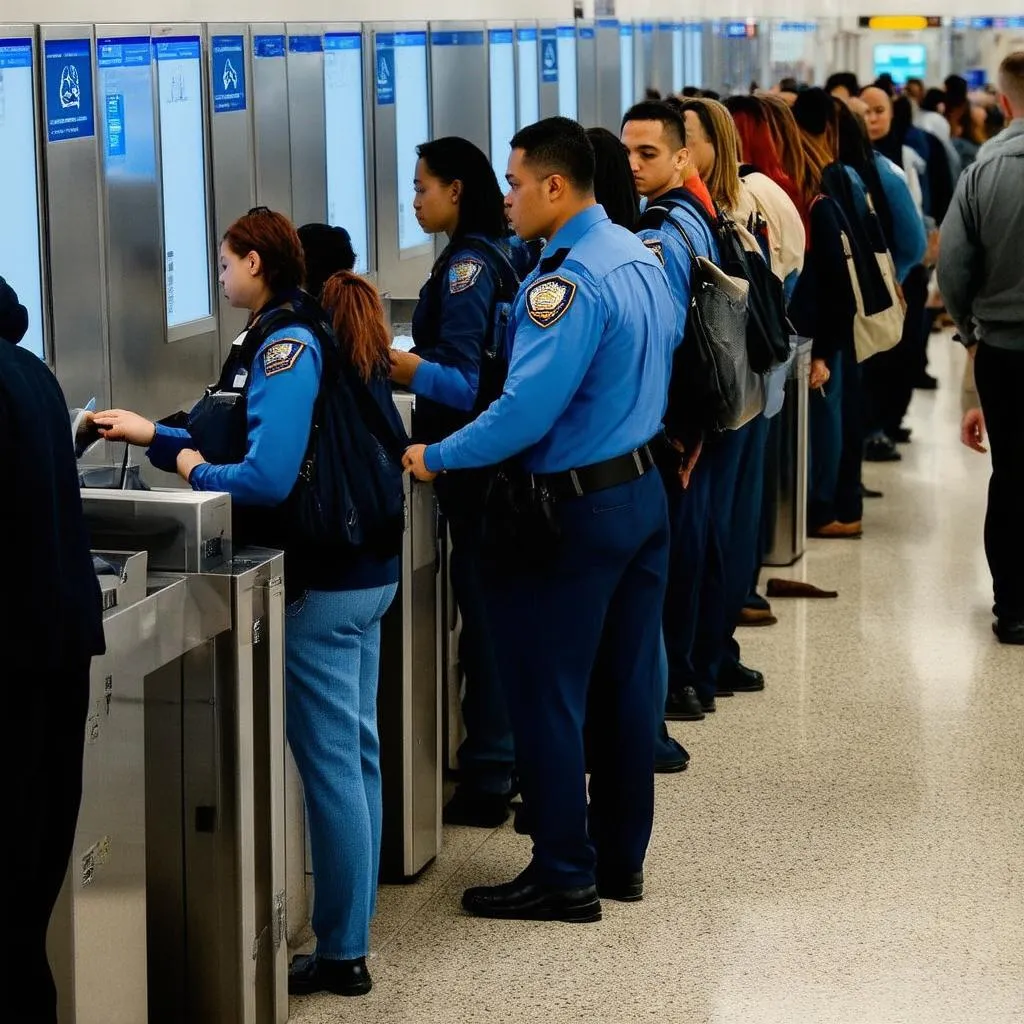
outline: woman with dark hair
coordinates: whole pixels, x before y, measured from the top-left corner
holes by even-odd
[[[505,361],[495,334],[497,306],[511,301],[527,267],[526,249],[510,240],[502,193],[488,157],[469,140],[448,136],[419,145],[414,185],[414,210],[425,233],[446,235],[448,242],[421,291],[411,327],[415,346],[411,352],[392,351],[392,380],[417,394],[414,441],[425,444],[437,443],[469,423],[500,395],[504,380],[494,378],[494,369]],[[485,610],[481,561],[483,505],[488,478],[484,471],[450,472],[436,479],[435,490],[450,530],[452,583],[463,621],[459,655],[466,677],[462,708],[467,736],[459,751],[460,784],[444,812],[447,823],[493,828],[506,821],[514,760],[513,741]]]
[[[595,197],[613,222],[631,231],[635,230],[640,211],[640,199],[635,184],[627,153],[620,139],[604,127],[587,128],[587,135],[595,152]]]
[[[311,223],[298,228],[298,234],[304,251],[306,266],[306,291],[319,300],[326,280],[336,272],[354,270],[356,257],[348,231],[341,227],[318,223]]]
[[[387,384],[388,334],[378,296],[364,296],[362,308],[333,294],[336,337],[316,302],[299,289],[305,276],[304,253],[295,227],[283,215],[259,207],[231,225],[220,246],[221,284],[231,305],[250,311],[246,333],[233,346],[217,384],[177,428],[156,424],[120,409],[96,414],[95,422],[105,438],[148,446],[149,460],[159,469],[178,472],[195,490],[222,491],[231,494],[234,543],[284,549],[286,572],[286,700],[288,740],[303,782],[311,843],[315,888],[313,927],[318,942],[314,956],[298,958],[289,975],[289,992],[303,994],[326,990],[343,995],[363,995],[373,986],[366,964],[380,853],[381,816],[376,704],[381,620],[397,591],[399,551],[319,545],[307,540],[288,511],[307,454],[318,399],[340,380],[347,359],[399,439],[404,433]]]

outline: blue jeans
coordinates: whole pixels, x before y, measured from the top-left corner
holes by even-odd
[[[287,736],[303,783],[310,837],[315,890],[313,928],[317,938],[317,956],[351,961],[369,953],[369,925],[374,912],[381,847],[382,812],[377,707],[381,619],[396,595],[397,584],[344,592],[310,591],[286,608],[286,708]]]

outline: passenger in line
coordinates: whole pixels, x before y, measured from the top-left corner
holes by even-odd
[[[960,438],[969,447],[983,453],[986,429],[993,459],[985,528],[985,547],[994,586],[994,633],[1005,644],[1024,644],[1024,417],[1021,412],[1021,397],[1024,392],[1024,265],[1019,248],[1024,234],[1024,194],[1020,188],[1024,163],[1024,50],[1009,54],[999,66],[999,103],[1010,124],[1000,135],[986,144],[960,180],[952,207],[943,223],[938,273],[939,286],[946,306],[974,360],[974,374],[981,407],[969,410],[964,417]]]
[[[533,857],[529,867],[510,883],[467,890],[462,903],[470,913],[488,917],[595,921],[601,917],[600,897],[630,901],[642,898],[644,861],[653,823],[654,724],[659,710],[660,618],[664,597],[669,537],[664,491],[648,446],[661,429],[672,350],[678,335],[677,316],[663,268],[634,235],[611,223],[593,197],[594,153],[582,127],[566,118],[550,118],[520,131],[512,141],[506,204],[511,222],[522,239],[547,238],[540,266],[525,280],[512,310],[511,364],[503,394],[478,419],[439,444],[411,446],[405,461],[418,478],[514,460],[532,479],[539,504],[516,502],[509,538],[527,529],[532,540],[510,555],[507,543],[495,545],[498,563],[486,578],[493,633],[512,719],[523,797],[533,816]],[[583,725],[589,713],[592,738],[589,808],[586,788]]]
[[[416,169],[414,207],[419,225],[429,234],[442,234],[449,240],[421,291],[411,327],[415,346],[410,353],[392,350],[392,380],[417,394],[413,436],[418,443],[435,444],[474,420],[501,393],[506,356],[495,333],[497,304],[512,301],[524,270],[524,248],[510,240],[501,191],[487,155],[465,139],[449,136],[420,145]],[[439,478],[435,490],[450,531],[452,585],[462,618],[459,658],[465,681],[462,706],[466,737],[458,752],[459,784],[443,815],[447,823],[494,829],[508,818],[514,763],[513,741],[489,619],[482,594],[482,513],[488,478],[481,469],[469,469]]]
[[[57,994],[47,957],[46,938],[51,915],[66,876],[73,847],[82,792],[84,750],[92,658],[105,652],[101,594],[90,552],[90,540],[84,519],[67,403],[55,376],[39,357],[18,345],[29,328],[29,315],[12,288],[0,276],[0,477],[3,481],[6,531],[9,539],[4,558],[9,581],[0,598],[0,647],[13,717],[7,747],[10,808],[7,818],[8,913],[16,948],[8,955],[21,993],[19,1019],[48,1024],[57,1023]]]
[[[326,288],[338,334],[329,333],[319,306],[300,290],[306,270],[298,232],[283,215],[258,207],[230,226],[220,245],[221,283],[231,305],[251,312],[247,330],[233,346],[214,392],[221,401],[200,403],[180,426],[157,425],[134,413],[118,410],[96,413],[95,420],[105,438],[148,446],[148,457],[156,468],[179,473],[196,491],[225,491],[232,496],[234,543],[284,549],[286,579],[286,701],[288,738],[303,783],[311,842],[315,893],[313,927],[318,942],[315,955],[297,960],[289,974],[289,991],[295,995],[327,990],[346,996],[367,993],[373,985],[366,963],[380,857],[381,787],[376,712],[381,620],[397,592],[398,553],[309,545],[289,517],[289,503],[307,455],[318,397],[336,385],[335,359],[347,360],[399,437],[403,433],[387,380],[389,336],[379,298],[369,284],[353,275],[332,279]],[[219,414],[233,395],[244,416]]]

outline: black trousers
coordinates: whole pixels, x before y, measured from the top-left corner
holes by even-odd
[[[1013,621],[1024,621],[1024,414],[1021,403],[1024,392],[1024,352],[995,348],[981,342],[977,350],[975,364],[975,380],[986,423],[992,462],[985,527],[985,549],[993,579],[996,617]]]
[[[8,748],[11,761],[8,790],[13,803],[9,834],[17,838],[8,844],[10,895],[13,905],[11,918],[18,930],[18,989],[24,994],[26,1008],[18,1018],[32,1024],[56,1024],[56,992],[46,953],[46,936],[51,913],[62,886],[72,849],[81,797],[85,725],[89,693],[89,660],[50,672],[27,672],[11,680],[27,704],[27,714],[8,731],[14,740]]]

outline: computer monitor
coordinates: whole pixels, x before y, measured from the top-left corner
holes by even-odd
[[[897,85],[905,84],[907,79],[913,77],[925,79],[927,71],[927,47],[923,44],[877,44],[874,48],[874,73],[876,77],[887,73]]]
[[[0,38],[0,154],[0,194],[3,198],[4,226],[0,233],[0,274],[17,293],[29,316],[29,327],[21,345],[42,359],[45,355],[42,288],[42,257],[40,241],[40,204],[38,184],[37,147],[38,143],[35,95],[33,39],[25,37]]]

